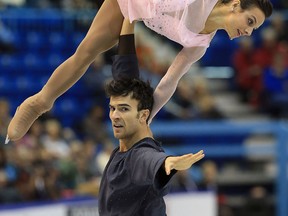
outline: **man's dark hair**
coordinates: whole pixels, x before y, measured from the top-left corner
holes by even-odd
[[[266,18],[270,17],[272,13],[273,9],[273,6],[270,0],[240,0],[240,5],[243,10],[249,9],[254,7],[258,7],[264,14]],[[232,1],[233,0],[220,0],[220,2],[226,4]]]
[[[147,109],[151,112],[153,107],[154,101],[153,94],[154,90],[151,86],[149,82],[144,82],[143,80],[134,78],[132,79],[125,79],[113,80],[105,85],[105,90],[107,97],[116,96],[128,96],[130,93],[132,98],[137,100],[139,102],[138,105],[138,111],[142,110]]]

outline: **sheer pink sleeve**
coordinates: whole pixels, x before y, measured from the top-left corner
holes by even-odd
[[[154,117],[159,111],[168,101],[171,98],[175,91],[177,87],[179,81],[182,76],[186,73],[187,73],[190,68],[192,64],[199,60],[204,54],[205,53],[207,48],[205,47],[194,47],[190,48],[183,48],[178,54],[169,68],[167,72],[163,77],[160,82],[157,86],[154,93],[154,105],[150,118],[150,123]]]
[[[219,0],[117,0],[122,13],[124,17],[129,19],[131,22],[135,20],[142,20],[148,28],[178,43],[184,47],[204,46],[208,47],[210,43],[214,33],[210,34],[199,34],[205,28],[205,24],[209,15],[218,1]]]

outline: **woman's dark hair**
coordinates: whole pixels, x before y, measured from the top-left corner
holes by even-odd
[[[255,7],[258,7],[264,14],[266,18],[270,17],[272,13],[273,9],[273,6],[270,0],[240,0],[240,5],[243,10]],[[226,4],[232,1],[233,0],[220,0],[221,3]]]
[[[133,78],[135,79],[125,79],[113,80],[107,84],[106,83],[105,90],[107,97],[116,96],[126,96],[130,94],[132,98],[137,100],[139,102],[138,105],[138,111],[142,110],[147,109],[151,112],[153,107],[154,102],[153,95],[154,90],[151,86],[149,82],[145,82],[139,79]]]

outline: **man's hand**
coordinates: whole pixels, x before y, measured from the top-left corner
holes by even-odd
[[[165,161],[165,170],[167,175],[169,175],[172,169],[179,170],[185,170],[189,168],[195,163],[204,157],[203,150],[202,150],[195,154],[189,153],[191,154],[187,154],[180,156],[175,156],[167,157]]]

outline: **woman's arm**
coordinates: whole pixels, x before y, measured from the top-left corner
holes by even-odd
[[[167,72],[161,80],[159,84],[157,86],[154,93],[154,105],[149,122],[152,123],[151,122],[153,118],[159,111],[168,101],[172,96],[174,93],[177,87],[179,81],[182,76],[187,73],[190,68],[192,64],[199,60],[204,54],[207,48],[205,47],[193,47],[189,48],[183,48],[178,54],[169,68]]]

